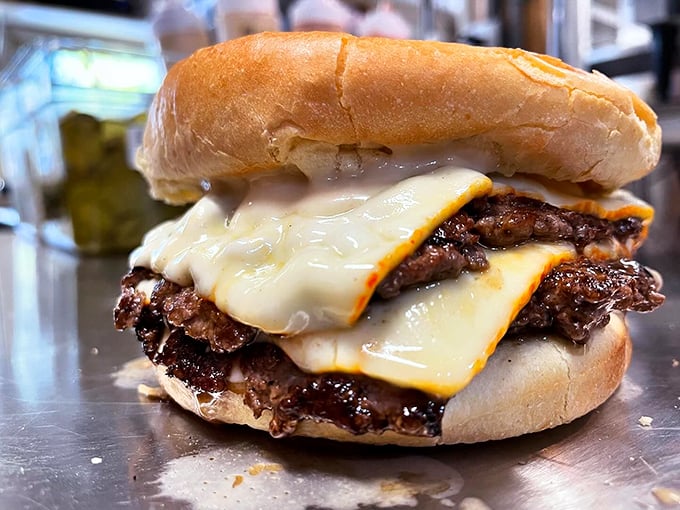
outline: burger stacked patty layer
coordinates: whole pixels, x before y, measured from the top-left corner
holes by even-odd
[[[259,330],[238,322],[222,312],[210,301],[199,296],[192,287],[182,287],[145,268],[135,267],[122,279],[122,295],[115,312],[115,324],[118,329],[134,328],[147,356],[155,363],[166,366],[168,375],[180,379],[197,392],[209,393],[237,389],[257,418],[266,409],[274,414],[269,426],[271,434],[277,437],[293,433],[300,420],[327,421],[354,434],[381,433],[389,429],[401,434],[434,437],[439,436],[446,400],[416,390],[403,388],[369,377],[339,373],[309,374],[302,371],[274,344],[257,341]],[[529,198],[508,194],[477,198],[439,226],[415,252],[389,273],[377,288],[375,299],[391,299],[404,287],[423,285],[458,276],[462,270],[483,271],[488,265],[481,243],[486,247],[502,248],[536,240],[573,242],[580,253],[589,243],[614,241],[624,247],[642,234],[642,220],[634,217],[610,221],[560,208]],[[509,334],[516,338],[539,331],[557,333],[574,342],[585,343],[593,329],[607,325],[612,310],[649,312],[661,305],[664,298],[658,291],[659,283],[647,269],[631,259],[593,261],[582,255],[577,259],[557,265],[543,280],[529,302],[510,325]],[[150,297],[137,290],[140,284],[149,281],[155,282]],[[237,383],[230,382],[234,370],[244,376]]]

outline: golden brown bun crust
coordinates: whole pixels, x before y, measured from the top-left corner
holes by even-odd
[[[199,196],[201,180],[211,181],[290,165],[341,164],[349,149],[353,161],[361,160],[363,147],[393,147],[414,144],[447,143],[451,152],[468,154],[485,153],[477,165],[511,174],[518,171],[541,174],[558,180],[593,181],[606,188],[617,188],[648,173],[658,161],[661,135],[654,112],[633,93],[597,73],[587,73],[570,67],[556,59],[515,49],[484,48],[448,43],[353,37],[344,33],[262,33],[203,49],[171,69],[150,110],[149,120],[138,160],[155,196],[179,203]]]
[[[442,424],[443,435],[437,438],[417,438],[399,435],[395,433],[353,435],[328,423],[300,422],[295,435],[374,444],[395,444],[405,446],[429,446],[440,444],[471,443],[506,438],[551,428],[574,420],[602,404],[618,387],[630,362],[631,343],[623,316],[613,313],[609,325],[595,333],[586,346],[577,346],[559,337],[501,342],[485,368],[470,384],[448,402]],[[251,409],[244,405],[242,395],[227,391],[210,403],[200,403],[193,392],[178,379],[166,377],[164,366],[158,366],[157,373],[161,385],[170,396],[183,407],[210,421],[241,424],[267,431],[271,415],[267,411],[258,419],[254,418]]]

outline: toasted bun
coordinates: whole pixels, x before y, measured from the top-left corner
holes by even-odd
[[[394,433],[353,435],[328,423],[300,422],[295,435],[374,444],[393,444],[407,446],[429,446],[439,444],[472,443],[506,438],[551,428],[574,420],[602,404],[618,387],[629,364],[631,355],[631,343],[623,316],[618,313],[613,313],[609,325],[595,333],[585,346],[576,345],[559,337],[528,338],[521,342],[510,340],[502,341],[486,366],[466,388],[452,398],[447,404],[442,424],[443,434],[436,438],[419,438],[404,436]],[[257,420],[250,409],[244,404],[242,395],[228,391],[211,401],[199,400],[194,392],[179,380],[166,375],[164,365],[156,367],[160,384],[171,397],[184,408],[210,421],[240,424],[267,431],[271,415],[268,411]]]
[[[346,159],[356,167],[368,153],[390,159],[390,150],[404,146],[438,144],[480,170],[534,173],[562,181],[593,182],[605,188],[615,188],[642,177],[654,167],[659,157],[661,134],[654,112],[631,92],[599,74],[577,70],[556,59],[515,49],[484,48],[448,43],[352,37],[341,33],[263,33],[205,48],[171,68],[152,105],[142,147],[138,154],[138,165],[149,181],[153,195],[171,202],[191,201],[202,193],[201,184],[293,165],[305,171],[319,167],[341,168]]]

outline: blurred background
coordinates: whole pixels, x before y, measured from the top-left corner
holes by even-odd
[[[554,55],[580,68],[601,71],[636,91],[658,111],[664,131],[665,149],[659,172],[635,185],[635,191],[658,207],[657,222],[664,231],[678,232],[676,149],[680,144],[680,87],[677,75],[677,29],[680,18],[680,1],[670,0],[144,0],[0,1],[0,222],[54,246],[79,254],[124,253],[137,245],[143,233],[153,225],[182,211],[147,199],[145,184],[133,168],[135,148],[140,144],[146,108],[169,67],[199,47],[251,33],[272,30],[332,30],[364,35],[456,41],[474,45],[518,47]],[[676,235],[669,235],[654,247],[661,252],[676,246]]]

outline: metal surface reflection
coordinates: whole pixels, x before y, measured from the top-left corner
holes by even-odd
[[[422,508],[464,507],[468,503],[497,508],[654,508],[661,505],[659,496],[680,489],[680,270],[675,262],[677,217],[661,210],[650,245],[645,254],[648,263],[664,273],[668,302],[654,314],[629,316],[635,347],[634,359],[622,387],[604,406],[574,423],[535,435],[486,444],[421,450],[343,445],[315,440],[274,440],[256,431],[205,423],[170,404],[140,396],[134,387],[146,377],[143,367],[136,372],[124,364],[140,356],[140,347],[132,334],[115,332],[110,315],[118,292],[118,282],[126,267],[125,258],[78,258],[28,242],[5,230],[0,233],[0,508],[95,508],[99,507],[164,508],[301,508],[361,508],[418,506]],[[675,188],[657,179],[648,190],[651,197]],[[640,416],[652,417],[651,426],[641,426]],[[121,383],[122,371],[129,378]]]

